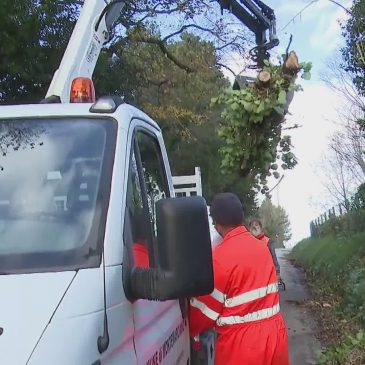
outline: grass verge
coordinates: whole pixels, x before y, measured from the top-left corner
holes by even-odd
[[[329,236],[317,239],[306,239],[299,243],[293,250],[292,256],[297,264],[304,268],[307,280],[314,299],[307,303],[318,322],[319,338],[325,348],[318,362],[319,365],[365,365],[365,336],[364,332],[365,318],[365,234],[357,234],[349,237],[341,237]]]

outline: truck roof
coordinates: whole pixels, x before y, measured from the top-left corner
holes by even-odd
[[[114,117],[120,125],[126,119],[130,120],[134,118],[142,119],[148,123],[153,127],[160,130],[158,124],[142,111],[131,105],[123,103],[119,106],[115,112],[111,113],[94,113],[90,112],[90,107],[94,104],[88,103],[57,103],[53,104],[32,104],[4,106],[0,106],[0,119],[17,119],[28,118],[61,117],[94,117],[98,116],[103,117]]]

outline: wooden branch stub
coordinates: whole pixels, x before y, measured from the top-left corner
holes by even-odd
[[[299,72],[300,68],[299,61],[295,51],[291,51],[288,55],[285,62],[283,66],[283,73],[289,75],[293,76],[297,74]]]
[[[261,84],[266,85],[270,82],[271,78],[271,74],[267,71],[266,70],[262,70],[258,75],[258,79]]]

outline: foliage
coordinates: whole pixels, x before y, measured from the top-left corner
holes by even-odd
[[[224,140],[225,144],[220,150],[223,158],[222,163],[223,170],[230,172],[234,171],[244,176],[258,176],[260,182],[263,186],[262,193],[268,193],[267,177],[273,174],[275,178],[279,178],[277,159],[281,159],[281,168],[286,169],[291,169],[297,164],[297,160],[291,149],[291,136],[282,136],[282,128],[287,100],[292,92],[301,89],[294,82],[297,73],[301,70],[303,79],[308,79],[310,75],[311,64],[300,64],[298,69],[288,75],[285,70],[284,64],[274,65],[266,60],[264,70],[270,75],[270,81],[263,83],[258,80],[252,84],[248,84],[240,90],[229,90],[212,100],[213,104],[223,105],[224,109],[222,113],[223,120],[218,133]]]
[[[349,334],[345,335],[340,344],[327,349],[322,353],[318,361],[318,365],[347,365],[356,364],[360,365],[365,363],[365,334],[363,330],[361,330],[354,336]]]
[[[125,10],[115,31],[114,37],[104,50],[102,59],[99,63],[97,76],[103,75],[107,80],[98,82],[99,91],[121,89],[110,83],[117,74],[116,81],[123,81],[118,84],[125,85],[126,93],[129,97],[134,95],[134,84],[139,82],[137,74],[128,72],[132,69],[124,56],[120,57],[124,50],[131,50],[136,43],[148,44],[170,61],[191,72],[197,72],[197,70],[189,66],[189,59],[183,54],[176,55],[168,46],[172,42],[178,41],[183,33],[187,31],[202,35],[211,42],[220,58],[215,60],[217,64],[222,61],[224,53],[234,48],[242,54],[246,46],[245,33],[237,24],[232,24],[232,17],[226,14],[223,20],[219,18],[219,5],[195,0],[190,1],[178,0],[169,1],[163,0],[136,1],[128,2]],[[78,16],[81,1],[75,0],[55,1],[51,0],[3,0],[0,9],[0,103],[11,104],[37,102],[44,97],[53,75],[59,64]],[[149,28],[154,28],[156,32],[150,33]],[[166,21],[166,17],[171,18],[170,22]],[[105,83],[109,86],[104,88]]]
[[[129,63],[132,64],[139,78],[136,90],[135,102],[153,118],[159,122],[168,139],[173,136],[175,140],[188,139],[192,138],[189,129],[194,125],[204,124],[212,119],[218,120],[213,111],[209,109],[209,102],[212,96],[220,91],[229,84],[221,72],[215,65],[216,55],[214,47],[209,43],[201,40],[197,37],[189,34],[183,34],[181,41],[173,42],[167,47],[178,57],[184,55],[188,61],[186,65],[198,71],[193,73],[188,73],[175,65],[152,45],[137,44],[125,53]]]
[[[170,162],[174,174],[179,175],[191,174],[193,171],[193,166],[200,166],[202,175],[203,193],[209,205],[215,193],[230,191],[238,195],[244,204],[245,210],[245,214],[250,214],[255,205],[255,195],[252,189],[252,182],[248,180],[244,180],[237,174],[227,174],[223,173],[220,167],[220,156],[217,150],[222,143],[216,132],[217,124],[212,120],[201,125],[197,125],[190,128],[191,136],[191,140],[182,140],[178,141],[172,145],[168,144]]]
[[[188,65],[198,71],[193,73],[188,73],[172,63],[151,45],[137,44],[127,52],[128,59],[135,69],[139,77],[144,81],[139,83],[135,93],[135,102],[157,121],[162,129],[172,169],[174,175],[187,175],[192,173],[194,166],[201,166],[204,196],[209,202],[216,193],[223,191],[233,191],[245,202],[247,212],[254,204],[254,195],[252,191],[252,181],[248,179],[244,182],[238,174],[231,173],[227,175],[220,170],[220,157],[218,150],[223,143],[217,133],[220,117],[220,107],[210,108],[209,103],[211,98],[219,93],[228,86],[228,82],[215,64],[217,55],[212,44],[201,40],[197,37],[189,34],[184,34],[180,42],[172,42],[167,48],[177,56],[184,55],[189,60]]]
[[[351,201],[352,210],[353,209],[360,209],[365,208],[365,182],[358,187],[357,191],[353,197]]]
[[[127,30],[123,37],[117,36],[101,53],[94,76],[94,80],[98,96],[108,94],[123,95],[126,101],[139,106],[159,122],[163,130],[166,144],[174,173],[187,174],[197,165],[202,167],[204,192],[208,199],[217,191],[234,189],[250,206],[254,203],[250,184],[244,184],[233,174],[225,176],[220,172],[217,148],[221,143],[216,134],[220,111],[209,109],[209,100],[229,84],[217,66],[218,60],[215,45],[211,42],[203,42],[198,37],[177,32],[176,38],[165,39],[163,53],[160,45],[149,40],[162,40],[162,32],[166,38],[170,29],[161,29],[157,26],[148,26],[150,20],[162,15],[169,15],[189,16],[184,20],[190,20],[202,13],[203,6],[202,2],[160,1],[155,0],[147,2],[138,2],[138,9],[133,7],[137,2],[130,5],[121,20]],[[0,102],[5,104],[37,102],[43,98],[64,51],[78,15],[78,1],[68,0],[62,2],[26,0],[5,1],[0,10]],[[193,71],[188,72],[166,57],[166,51],[186,65]],[[145,22],[135,22],[138,18],[147,16]],[[194,27],[184,28],[193,31]]]
[[[270,199],[266,198],[265,199],[260,206],[257,213],[259,218],[262,222],[264,231],[267,236],[275,242],[275,247],[284,247],[284,243],[291,239],[291,235],[290,222],[284,208],[273,205]]]
[[[322,224],[311,225],[311,235],[314,237],[319,237],[329,235],[342,236],[346,235],[347,236],[352,234],[365,232],[365,184],[361,184],[354,195],[346,201],[341,204],[342,210],[346,213],[336,216],[333,213],[329,215],[329,219]]]
[[[71,33],[77,13],[77,8],[74,1],[68,0],[61,2],[56,2],[52,0],[35,1],[13,0],[3,0],[0,9],[0,103],[12,104],[22,102],[33,102],[41,100],[45,94],[53,74],[59,63]]]
[[[365,232],[365,211],[362,207],[361,209],[353,210],[349,211],[349,212],[337,217],[332,217],[326,222],[322,226],[316,227],[315,234],[317,236],[333,235],[340,236],[348,236],[354,233],[358,233]]]
[[[344,57],[344,66],[346,71],[350,72],[353,77],[353,80],[357,89],[361,95],[365,95],[365,41],[364,37],[365,27],[364,19],[365,15],[365,0],[354,0],[351,10],[351,16],[343,28],[343,33],[346,41],[346,45],[342,50]]]
[[[247,213],[255,206],[252,188],[253,181],[247,178],[244,182],[238,173],[227,174],[222,172],[220,166],[221,157],[217,151],[223,142],[217,133],[221,111],[221,107],[210,108],[209,103],[211,98],[219,93],[228,86],[228,82],[215,64],[217,56],[214,48],[211,43],[202,41],[199,37],[185,33],[180,41],[171,41],[167,48],[169,52],[173,52],[177,57],[184,56],[189,67],[194,68],[196,72],[188,73],[170,61],[153,44],[129,43],[123,48],[120,44],[111,64],[108,60],[107,50],[104,51],[96,71],[96,89],[102,93],[109,93],[111,89],[116,94],[123,94],[127,101],[138,106],[159,123],[163,133],[173,175],[188,175],[192,173],[195,166],[200,166],[202,173],[203,192],[208,204],[216,192],[227,191],[235,192],[245,203]],[[153,37],[158,37],[151,28],[148,34]],[[105,73],[104,68],[110,66],[109,72]]]
[[[351,318],[355,318],[362,323],[365,323],[365,271],[364,267],[365,257],[365,247],[363,243],[365,239],[365,232],[347,237],[340,237],[328,236],[318,239],[308,239],[304,240],[295,246],[293,250],[293,255],[296,261],[307,270],[315,280],[323,279],[331,290],[335,294],[340,298],[340,302],[341,308],[344,314]]]
[[[364,180],[365,174],[365,134],[363,128],[359,125],[359,121],[355,118],[349,119],[346,126],[344,126],[344,132],[337,131],[332,138],[330,145],[330,149],[338,156],[338,159],[348,166],[348,175],[356,182],[360,182]],[[356,105],[351,105],[351,109],[355,109]],[[357,112],[363,114],[363,109],[362,109]]]
[[[182,1],[151,0],[130,2],[120,20],[120,25],[116,30],[115,36],[103,51],[99,60],[94,78],[98,95],[107,94],[123,95],[126,101],[141,107],[160,123],[163,130],[174,173],[188,173],[196,165],[201,166],[203,173],[203,184],[209,198],[215,191],[234,190],[246,203],[248,209],[255,204],[252,188],[256,177],[247,175],[244,180],[240,179],[240,171],[221,171],[218,148],[225,148],[224,140],[216,135],[220,120],[221,106],[209,109],[209,103],[212,97],[219,94],[228,84],[218,66],[222,64],[223,53],[234,47],[240,53],[246,46],[245,36],[236,25],[226,26],[232,19],[228,16],[223,20],[213,14],[219,9],[218,5],[195,0],[190,2]],[[80,1],[66,0],[62,2],[29,0],[4,0],[0,12],[0,103],[23,103],[38,102],[45,94],[54,72],[58,66],[78,15]],[[282,139],[281,153],[286,156],[288,165],[295,158],[290,155],[290,138]],[[167,16],[171,16],[180,21],[162,25]],[[196,36],[197,32],[207,35],[204,42]],[[197,26],[196,18],[203,21]],[[268,63],[265,68],[275,67]],[[188,30],[196,35],[187,34]]]
[[[325,349],[319,358],[318,365],[344,365],[363,364],[365,360],[365,337],[362,330],[358,331],[365,324],[365,271],[364,267],[365,257],[365,248],[363,244],[365,237],[365,233],[353,235],[349,237],[336,237],[328,235],[320,239],[305,239],[293,248],[293,256],[298,264],[306,270],[308,280],[315,292],[320,291],[327,300],[333,300],[332,306],[326,311],[331,310],[330,319],[335,322],[333,331],[344,334],[343,337],[331,342],[329,347]]]

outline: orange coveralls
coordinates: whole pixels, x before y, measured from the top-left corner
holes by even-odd
[[[243,226],[239,226],[229,232],[213,252],[213,260],[215,288],[211,294],[191,299],[189,316],[190,324],[190,334],[193,338],[202,332],[215,328],[218,335],[216,347],[215,360],[215,365],[289,365],[287,337],[285,322],[280,312],[277,279],[275,268],[269,250],[257,239],[252,236]]]

